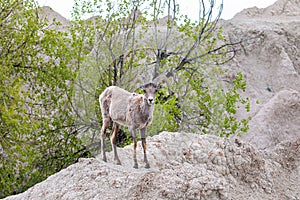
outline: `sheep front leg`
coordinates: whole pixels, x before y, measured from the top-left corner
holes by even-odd
[[[132,137],[133,143],[133,156],[134,164],[133,168],[136,168],[137,170],[138,166],[136,154],[137,142],[136,137],[136,133],[134,129],[132,128],[130,128],[130,132]]]
[[[146,152],[146,148],[147,150],[146,145],[146,128],[142,128],[144,129],[141,129],[140,133],[142,142],[142,145],[144,153],[144,158],[145,168],[150,168],[149,161],[148,163]]]
[[[111,140],[111,144],[113,149],[114,157],[114,161],[115,161],[117,165],[121,165],[121,163],[117,153],[117,148],[116,144],[117,134],[119,130],[119,126],[116,122],[115,124],[114,122],[113,127],[112,133],[110,138]]]
[[[102,160],[106,162],[107,162],[106,154],[105,151],[106,151],[105,148],[105,143],[106,133],[106,129],[108,128],[110,121],[110,119],[108,118],[103,118],[103,124],[101,130],[101,136],[100,141],[101,139],[101,144]]]
[[[137,170],[138,166],[136,154],[137,142],[136,137],[133,137],[133,145],[134,149],[133,156],[134,164],[133,168],[136,168]]]

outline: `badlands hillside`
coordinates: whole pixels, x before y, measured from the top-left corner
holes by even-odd
[[[240,47],[242,51],[230,65],[234,68],[236,66],[246,74],[247,84],[247,93],[253,100],[259,100],[260,104],[252,103],[252,114],[254,118],[251,123],[251,129],[249,133],[244,135],[243,139],[258,148],[263,149],[274,145],[285,140],[294,139],[299,138],[300,132],[299,94],[300,88],[300,0],[278,0],[276,3],[264,9],[252,8],[247,9],[239,13],[232,19],[223,23],[224,32],[230,36],[233,40],[244,39],[245,43]]]
[[[10,200],[55,199],[227,199],[235,200],[246,199],[300,200],[300,0],[279,0],[273,5],[263,9],[249,8],[236,15],[233,19],[221,22],[225,32],[233,41],[241,38],[245,40],[237,57],[229,64],[233,70],[239,69],[243,71],[247,80],[247,93],[252,99],[252,113],[253,119],[250,125],[250,132],[239,138],[232,138],[226,139],[208,135],[201,135],[186,133],[176,133],[164,132],[156,136],[147,138],[150,169],[142,169],[142,147],[138,142],[138,155],[139,169],[133,169],[132,156],[132,144],[119,150],[119,156],[122,163],[121,167],[112,163],[112,153],[108,154],[108,163],[103,162],[99,157],[81,160],[29,189],[24,193],[5,198]],[[256,104],[257,99],[261,104]]]

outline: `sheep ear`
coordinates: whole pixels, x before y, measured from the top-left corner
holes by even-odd
[[[163,85],[159,84],[157,84],[157,88],[156,86],[157,90],[161,90],[159,89],[163,88]]]
[[[145,85],[143,85],[138,88],[144,91],[142,92],[146,92],[145,87]]]

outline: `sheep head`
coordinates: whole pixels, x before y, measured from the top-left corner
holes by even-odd
[[[161,87],[162,86],[152,83],[147,83],[149,84],[145,84],[139,88],[143,90],[145,94],[144,94],[147,101],[148,105],[153,105],[155,102],[155,97],[157,92]]]

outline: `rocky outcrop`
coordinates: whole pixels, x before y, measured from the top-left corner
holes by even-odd
[[[259,152],[249,145],[236,138],[231,140],[219,138],[214,136],[182,133],[174,133],[164,132],[148,139],[149,159],[152,169],[133,169],[132,154],[132,145],[119,150],[122,166],[115,165],[111,159],[106,163],[97,159],[82,159],[77,163],[51,176],[46,180],[34,186],[24,193],[6,198],[8,200],[20,199],[24,200],[45,199],[234,199],[299,199],[300,195],[300,140],[281,144],[267,152]],[[138,146],[139,153],[138,158],[142,163],[142,148],[139,141]],[[112,159],[113,155],[109,154],[108,158]]]
[[[238,14],[231,20],[223,22],[224,31],[232,41],[244,40],[240,47],[238,47],[240,51],[238,55],[229,65],[233,71],[239,70],[244,72],[247,82],[247,89],[246,94],[252,99],[251,108],[251,114],[254,118],[250,123],[250,132],[241,137],[258,148],[266,148],[271,147],[282,141],[294,140],[300,137],[300,111],[300,99],[299,99],[300,85],[300,0],[279,0],[275,4],[263,9],[253,8],[245,10]],[[244,116],[245,112],[240,114]],[[259,104],[255,103],[259,100]]]
[[[278,19],[287,19],[287,17],[294,17],[299,19],[300,11],[300,1],[298,0],[279,0],[272,5],[266,8],[262,8],[262,9],[255,7],[249,8],[242,11],[235,15],[235,18],[262,18],[268,20],[271,16],[271,18],[274,17]]]
[[[53,29],[60,31],[68,31],[68,26],[72,25],[71,24],[70,21],[58,13],[54,11],[51,7],[47,6],[42,6],[44,7],[39,8],[38,12],[40,19],[45,20],[49,23],[48,27],[46,28]]]
[[[263,104],[270,100],[276,93],[286,89],[291,89],[299,91],[300,85],[300,24],[300,17],[298,21],[282,22],[272,21],[263,21],[235,19],[223,23],[224,33],[228,35],[232,41],[245,40],[237,49],[239,49],[239,53],[231,63],[229,63],[231,69],[242,70],[246,76],[247,84],[247,93],[252,99],[256,99],[260,101],[260,104]]]
[[[250,131],[246,134],[242,136],[244,140],[249,142],[253,145],[260,149],[263,149],[276,146],[279,143],[285,141],[294,140],[300,138],[300,93],[294,90],[284,90],[275,94],[275,96],[261,108],[250,123]]]

